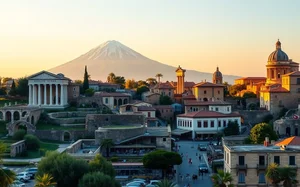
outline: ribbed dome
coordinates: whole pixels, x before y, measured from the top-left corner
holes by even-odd
[[[271,62],[286,61],[290,60],[289,59],[288,56],[285,52],[281,50],[281,42],[278,40],[276,43],[276,50],[269,55],[268,61]]]
[[[215,72],[214,71],[213,77],[222,77],[222,73],[220,72],[218,66]]]

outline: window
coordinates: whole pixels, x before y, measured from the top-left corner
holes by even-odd
[[[274,156],[274,163],[278,164],[279,166],[280,164],[280,156]]]
[[[218,127],[221,127],[221,121],[218,121]]]
[[[214,129],[214,121],[211,121],[210,125],[212,129],[213,127]]]
[[[219,111],[217,106],[215,109],[217,111]]]
[[[297,78],[297,84],[300,84],[300,78]]]
[[[245,173],[243,172],[239,172],[238,179],[238,183],[245,183]]]
[[[223,123],[223,127],[226,127],[226,120],[224,120]]]
[[[259,165],[260,165],[264,166],[265,164],[265,156],[259,156]]]
[[[245,165],[245,157],[243,156],[239,156],[239,165]]]
[[[265,173],[261,172],[260,174],[259,172],[259,183],[266,183],[265,177]]]
[[[73,87],[73,91],[76,91],[76,89],[77,88]]]
[[[105,103],[108,104],[108,98],[105,98]]]
[[[208,121],[204,121],[204,128],[207,128],[208,126]]]
[[[227,111],[229,112],[230,111],[230,107],[227,107]]]
[[[74,94],[73,97],[76,97],[78,95]]]
[[[163,141],[166,141],[166,138],[163,138]]]
[[[227,153],[227,164],[229,164],[229,153]]]
[[[289,165],[295,165],[295,156],[289,156]]]
[[[198,128],[201,128],[201,121],[198,121]]]
[[[218,94],[220,94],[220,91],[218,89]]]
[[[208,93],[206,91],[206,90],[204,90],[204,94]]]

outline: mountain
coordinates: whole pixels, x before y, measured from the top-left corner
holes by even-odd
[[[88,73],[91,75],[91,79],[95,80],[99,80],[106,81],[108,74],[112,72],[118,76],[123,76],[127,79],[144,80],[150,77],[154,77],[158,73],[164,74],[163,75],[162,81],[176,81],[175,71],[177,67],[173,67],[150,59],[137,52],[126,46],[117,41],[112,40],[104,43],[75,59],[71,61],[58,66],[51,69],[48,71],[55,73],[62,73],[66,76],[74,80],[79,79],[83,79],[84,70],[84,66],[87,65],[88,69]],[[200,82],[206,80],[210,82],[212,81],[212,73],[199,72],[194,70],[187,70],[185,80],[188,81]],[[238,76],[227,75],[223,75],[223,81],[226,81],[232,84]],[[184,68],[184,64],[180,66]]]

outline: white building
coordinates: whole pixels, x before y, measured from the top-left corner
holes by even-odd
[[[214,111],[219,112],[225,114],[230,114],[232,111],[231,103],[223,101],[200,101],[192,100],[188,100],[184,102],[185,108],[185,113],[201,111]]]
[[[44,108],[64,108],[68,106],[68,99],[80,96],[79,95],[79,86],[72,84],[70,79],[65,77],[63,74],[54,74],[46,71],[42,71],[28,77],[29,95],[29,101],[28,106],[38,106]]]
[[[219,112],[211,111],[201,111],[197,112],[191,112],[186,114],[182,114],[177,116],[177,129],[173,132],[178,132],[179,134],[182,129],[182,133],[191,132],[193,140],[195,137],[199,138],[211,137],[215,134],[222,131],[227,126],[230,121],[233,122],[237,122],[240,128],[241,128],[241,117],[240,115],[235,113],[225,114]]]

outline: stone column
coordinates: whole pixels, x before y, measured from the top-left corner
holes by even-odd
[[[41,105],[41,84],[38,84],[38,105]]]
[[[56,88],[55,91],[56,89],[56,101],[55,105],[58,105],[58,84],[55,84]]]
[[[50,105],[53,105],[53,101],[52,88],[52,84],[48,85],[50,86]]]
[[[60,87],[61,87],[60,100],[60,105],[63,106],[64,104],[64,85],[61,84]]]
[[[64,98],[65,104],[68,104],[68,85],[64,85],[64,93],[65,97]]]
[[[29,102],[29,105],[32,105],[32,88],[31,84],[27,85],[29,86],[29,100],[28,98]]]
[[[36,88],[34,83],[32,86],[33,91],[32,89],[33,93],[32,96],[33,94],[32,99],[33,100],[32,105],[36,105],[37,104],[36,101]]]
[[[14,121],[14,111],[10,111],[11,113],[11,123],[15,122]]]
[[[47,105],[47,84],[44,84],[44,105]]]

